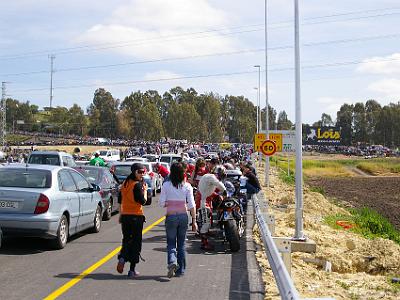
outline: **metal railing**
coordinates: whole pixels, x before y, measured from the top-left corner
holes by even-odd
[[[256,220],[260,231],[260,234],[264,244],[268,260],[276,281],[277,286],[282,299],[287,300],[294,300],[301,299],[288,272],[277,248],[274,241],[266,222],[261,211],[258,197],[265,198],[261,191],[258,195],[253,195],[252,198]]]

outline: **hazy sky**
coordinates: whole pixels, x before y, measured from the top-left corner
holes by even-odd
[[[16,0],[2,2],[0,30],[2,34],[0,41],[0,79],[7,82],[7,95],[21,101],[29,101],[42,107],[49,105],[50,65],[49,54],[55,54],[54,93],[53,106],[71,106],[76,102],[85,110],[92,100],[95,89],[102,87],[111,92],[114,97],[121,99],[135,91],[157,90],[161,94],[173,87],[194,88],[200,93],[214,92],[220,95],[243,95],[256,103],[258,72],[254,65],[261,65],[261,102],[265,105],[264,1],[210,0],[79,0],[62,1],[56,0]],[[338,108],[344,103],[364,102],[372,97],[382,105],[400,101],[400,2],[396,0],[300,0],[300,18],[302,97],[302,117],[304,123],[311,123],[320,119],[322,112],[328,113],[335,119]],[[278,112],[285,110],[293,122],[295,109],[294,86],[294,59],[293,0],[268,0],[268,54],[269,102]]]

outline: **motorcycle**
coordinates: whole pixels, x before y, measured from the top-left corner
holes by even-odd
[[[243,235],[244,231],[244,225],[242,205],[239,203],[238,199],[234,197],[234,189],[233,191],[229,188],[227,188],[227,196],[223,197],[217,206],[216,210],[217,212],[217,221],[222,231],[224,238],[229,244],[230,248],[232,252],[236,252],[240,250],[240,239]]]

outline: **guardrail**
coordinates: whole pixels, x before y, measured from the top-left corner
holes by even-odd
[[[275,278],[278,289],[282,299],[287,300],[296,300],[300,299],[300,297],[287,270],[273,239],[266,222],[263,216],[261,211],[258,197],[264,194],[260,191],[259,196],[255,195],[252,196],[252,200],[256,219],[265,248],[267,257]]]

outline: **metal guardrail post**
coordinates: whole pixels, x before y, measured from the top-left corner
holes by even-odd
[[[281,237],[273,237],[273,239],[278,249],[282,256],[282,259],[289,274],[291,277],[291,241],[289,238]]]
[[[300,299],[299,295],[287,270],[280,254],[268,228],[267,222],[265,220],[262,214],[258,200],[257,195],[253,195],[252,200],[254,207],[255,215],[262,239],[266,249],[266,254],[275,278],[277,285],[278,289],[282,299],[287,300],[295,300]],[[263,196],[262,192],[258,194]]]

